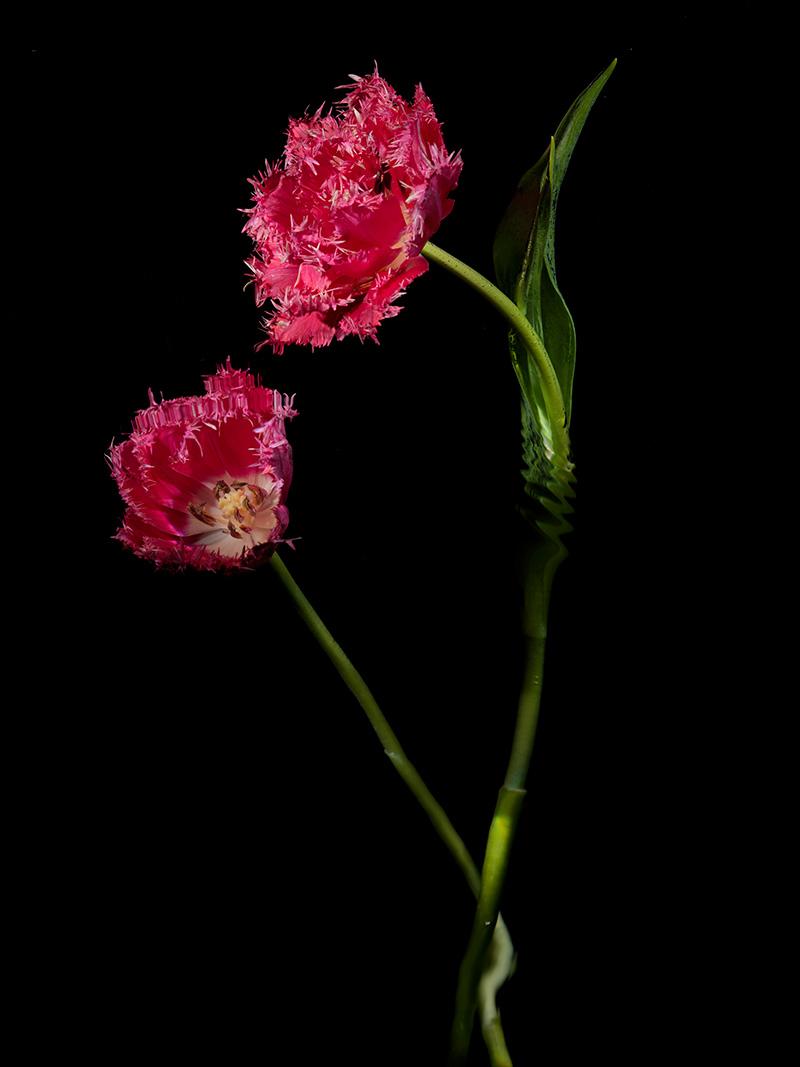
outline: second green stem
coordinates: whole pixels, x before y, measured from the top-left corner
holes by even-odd
[[[363,679],[332,635],[292,577],[279,555],[275,553],[271,558],[271,566],[294,602],[301,616],[365,712],[387,755],[399,774],[425,811],[440,836],[460,867],[474,895],[478,896],[480,888],[480,874],[465,845],[446,814],[406,755],[397,737]]]
[[[454,1021],[451,1037],[451,1062],[454,1066],[465,1063],[468,1052],[480,980],[495,927],[512,845],[525,795],[525,783],[532,755],[540,707],[550,594],[555,571],[567,553],[559,539],[542,536],[540,540],[527,546],[525,575],[523,581],[525,596],[524,624],[526,635],[526,651],[524,673],[519,700],[515,733],[506,774],[489,831],[475,916],[468,946],[459,973]],[[481,1021],[485,1037],[489,1021],[484,1017]]]

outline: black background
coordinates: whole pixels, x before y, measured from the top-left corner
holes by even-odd
[[[715,917],[696,896],[706,846],[690,831],[694,716],[703,694],[673,679],[686,531],[673,505],[691,460],[680,452],[687,416],[675,399],[672,305],[694,299],[681,279],[691,201],[680,179],[699,138],[696,118],[745,47],[749,4],[721,19],[668,8],[590,23],[578,12],[487,27],[453,12],[374,32],[332,18],[330,27],[253,14],[238,40],[167,40],[155,32],[33,52],[37,253],[44,305],[56,288],[73,293],[66,315],[49,325],[40,365],[52,384],[68,391],[79,471],[65,475],[74,541],[67,564],[50,557],[48,628],[62,657],[60,701],[35,719],[28,808],[37,820],[33,893],[56,962],[54,983],[68,980],[80,1006],[67,1014],[68,1040],[108,1062],[159,1054],[233,1062],[444,1063],[456,972],[473,911],[463,879],[381,752],[365,718],[298,619],[269,571],[233,576],[159,573],[111,540],[123,509],[102,457],[148,395],[190,395],[227,355],[295,397],[299,415],[290,426],[296,472],[289,503],[296,550],[282,553],[305,591],[367,680],[417,766],[478,857],[508,756],[520,668],[512,546],[518,448],[518,398],[500,323],[490,307],[435,265],[405,293],[401,315],[380,327],[380,346],[351,339],[323,350],[255,351],[260,321],[243,263],[250,246],[240,232],[252,175],[281,152],[287,117],[336,100],[348,74],[378,69],[407,98],[420,80],[465,164],[454,208],[435,241],[490,276],[492,235],[520,175],[536,159],[569,103],[616,55],[620,63],[586,125],[561,196],[557,243],[560,284],[577,322],[578,350],[572,433],[577,476],[575,528],[555,589],[540,730],[503,910],[521,955],[501,1006],[515,1064],[555,1064],[597,1053],[637,1064],[678,1047],[684,1027],[712,1011],[703,983]],[[685,918],[700,914],[703,936],[687,936]],[[691,954],[691,975],[672,982]]]

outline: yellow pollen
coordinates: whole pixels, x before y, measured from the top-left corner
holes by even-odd
[[[217,505],[222,515],[224,523],[230,529],[238,531],[243,530],[247,531],[251,528],[253,518],[257,513],[264,498],[264,494],[259,487],[248,484],[235,483],[233,487],[223,489],[218,485]]]
[[[258,485],[242,482],[234,482],[231,486],[223,480],[219,480],[213,488],[216,505],[198,504],[193,503],[188,506],[189,512],[197,519],[207,525],[225,527],[232,538],[241,539],[242,532],[248,533],[252,532],[254,522],[266,499],[266,494]]]

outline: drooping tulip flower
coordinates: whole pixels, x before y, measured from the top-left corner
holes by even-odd
[[[290,120],[283,158],[252,181],[255,195],[244,230],[254,241],[255,249],[247,264],[253,274],[257,305],[271,300],[273,311],[264,319],[267,341],[279,354],[287,342],[322,346],[350,334],[376,339],[376,327],[381,320],[395,315],[401,310],[394,302],[409,283],[428,269],[420,250],[454,207],[450,196],[462,169],[460,154],[447,152],[433,107],[420,85],[410,105],[376,71],[356,81],[333,113]]]
[[[296,414],[289,399],[262,385],[250,373],[232,368],[229,358],[226,365],[205,379],[205,395],[156,402],[150,392],[150,406],[135,415],[132,431],[124,441],[111,447],[108,461],[127,508],[116,538],[140,556],[159,564],[210,570],[247,567],[268,557],[289,523],[285,502],[292,474],[291,450],[284,431],[284,420]]]

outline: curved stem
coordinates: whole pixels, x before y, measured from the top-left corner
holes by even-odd
[[[523,628],[528,641],[525,669],[510,760],[488,836],[477,907],[469,944],[460,969],[451,1044],[451,1063],[464,1064],[468,1051],[477,999],[480,1003],[484,1037],[497,1065],[509,1062],[506,1049],[493,1032],[493,1017],[498,1018],[494,1004],[494,990],[488,999],[485,988],[493,967],[485,962],[498,918],[498,909],[511,849],[525,793],[524,785],[531,758],[539,712],[550,591],[555,570],[566,554],[559,537],[568,527],[563,523],[571,481],[570,447],[562,391],[544,344],[522,309],[480,273],[430,242],[421,251],[429,259],[446,268],[476,290],[504,316],[512,330],[511,357],[526,403],[536,407],[538,428],[546,442],[551,469],[546,493],[534,493],[545,512],[535,521],[543,540],[528,552],[524,592]],[[531,365],[522,365],[514,355],[514,333],[531,357]],[[535,367],[536,391],[531,380],[529,366]]]
[[[566,429],[566,417],[562,393],[556,374],[543,342],[532,326],[525,314],[514,302],[484,276],[458,259],[428,241],[422,249],[422,254],[432,261],[448,269],[477,291],[501,313],[529,351],[537,368],[552,434],[554,451],[560,456],[567,457],[569,452],[569,441]]]
[[[364,710],[388,757],[431,821],[435,829],[461,869],[474,896],[479,899],[481,888],[480,874],[465,845],[444,811],[404,752],[397,737],[363,679],[313,608],[278,555],[274,553],[270,560],[272,568],[296,606],[301,616],[344,681]],[[508,976],[512,964],[513,948],[509,934],[502,917],[495,910],[496,928],[493,923],[495,958],[485,977],[485,983],[480,992],[484,1024],[483,1031],[491,1063],[495,1067],[512,1067],[494,998],[496,990]]]
[[[278,554],[274,553],[270,560],[272,568],[295,604],[301,616],[366,714],[385,751],[395,768],[427,814],[434,827],[462,871],[473,894],[477,896],[480,889],[480,874],[463,841],[453,826],[444,810],[432,794],[402,748],[400,742],[363,679],[302,592]]]

